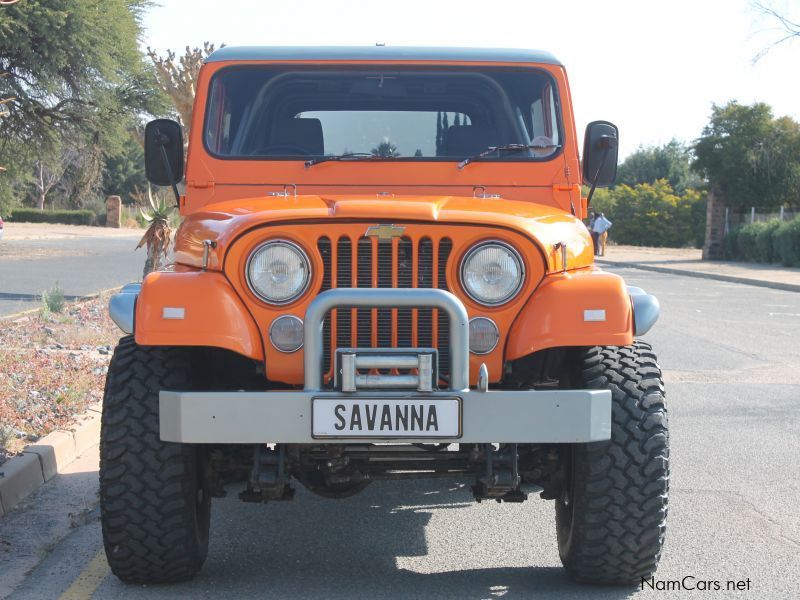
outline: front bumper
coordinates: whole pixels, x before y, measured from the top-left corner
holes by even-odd
[[[313,400],[321,398],[378,402],[399,398],[410,407],[434,399],[459,399],[458,434],[441,437],[403,435],[402,442],[517,443],[574,443],[609,440],[611,425],[611,392],[607,390],[507,391],[487,391],[485,377],[481,390],[469,390],[468,317],[464,305],[451,293],[436,289],[358,289],[340,288],[321,293],[311,304],[305,314],[304,341],[305,386],[303,391],[267,392],[196,392],[162,391],[160,395],[160,431],[162,440],[185,443],[283,444],[362,443],[366,440],[401,440],[396,437],[350,437],[345,433],[339,437],[313,437]],[[435,307],[448,315],[450,326],[450,390],[423,392],[368,390],[345,393],[324,389],[322,323],[329,310],[344,306],[371,307]],[[396,355],[387,354],[385,360],[397,359]]]
[[[160,396],[160,438],[167,442],[238,444],[280,443],[297,444],[365,443],[365,438],[316,439],[312,435],[312,398],[404,398],[411,401],[415,398],[461,397],[461,436],[457,438],[402,438],[401,442],[494,443],[578,443],[609,440],[611,428],[611,392],[607,390],[501,391],[441,391],[421,395],[405,392],[393,392],[346,394],[308,390],[280,392],[198,392],[161,391]]]

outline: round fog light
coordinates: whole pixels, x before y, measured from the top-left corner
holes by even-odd
[[[495,323],[490,319],[483,317],[477,317],[469,320],[469,343],[470,351],[475,354],[486,354],[494,350],[499,340],[499,332]]]
[[[270,326],[269,333],[270,340],[276,349],[282,352],[289,353],[294,352],[301,348],[303,344],[303,321],[298,317],[291,315],[284,315],[274,320]]]

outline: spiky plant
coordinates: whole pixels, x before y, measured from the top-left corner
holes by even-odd
[[[400,156],[397,146],[391,142],[387,139],[384,139],[379,145],[371,150],[371,154],[374,156],[391,158]]]
[[[162,258],[166,258],[172,238],[172,231],[169,224],[169,216],[175,207],[169,203],[162,197],[154,198],[151,189],[148,185],[147,198],[149,206],[147,209],[139,207],[142,217],[149,224],[145,233],[138,244],[136,249],[146,246],[147,256],[143,273],[143,279],[151,272],[160,270]]]

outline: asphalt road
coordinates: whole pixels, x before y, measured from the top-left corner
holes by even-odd
[[[193,582],[170,586],[127,586],[109,574],[102,554],[95,496],[96,454],[43,488],[27,510],[15,511],[0,522],[0,580],[18,586],[13,598],[54,598],[71,586],[72,598],[148,599],[167,598],[451,598],[455,599],[514,598],[800,598],[800,435],[800,344],[800,294],[741,285],[632,270],[618,270],[632,283],[659,295],[663,318],[647,338],[659,353],[666,380],[671,430],[672,472],[667,542],[655,585],[678,579],[697,587],[703,580],[743,581],[750,591],[643,591],[638,588],[593,588],[574,584],[565,578],[556,553],[553,503],[535,499],[522,504],[472,503],[466,486],[449,483],[374,483],[362,495],[343,501],[324,500],[299,490],[295,501],[264,506],[239,503],[234,490],[213,505],[211,549],[205,567]],[[62,511],[57,516],[52,506],[58,497]]]
[[[140,280],[145,259],[144,250],[133,251],[143,232],[131,229],[130,233],[117,231],[113,237],[83,236],[54,239],[7,239],[0,241],[0,316],[12,314],[40,306],[42,292],[52,288],[57,281],[67,297],[79,297]]]

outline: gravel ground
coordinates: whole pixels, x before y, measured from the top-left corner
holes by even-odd
[[[0,324],[0,462],[51,431],[69,426],[73,416],[83,412],[88,405],[100,401],[111,350],[119,337],[119,331],[107,315],[106,298],[99,298],[91,301],[67,306],[62,313],[34,314]]]

